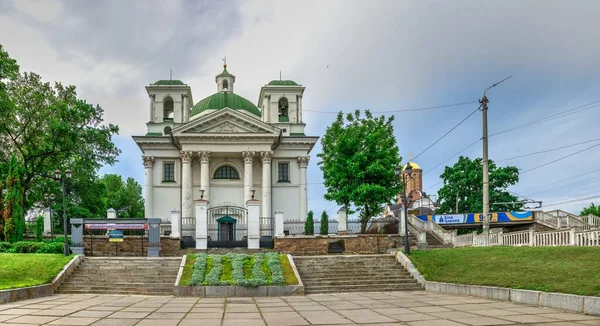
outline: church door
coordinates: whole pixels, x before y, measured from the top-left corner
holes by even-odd
[[[234,223],[221,223],[219,224],[220,230],[220,241],[235,241]]]

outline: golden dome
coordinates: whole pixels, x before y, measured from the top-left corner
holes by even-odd
[[[420,166],[417,164],[411,161],[409,161],[410,164],[413,170],[417,169],[420,170],[421,170]],[[403,166],[403,169],[405,169],[408,164],[407,164]]]

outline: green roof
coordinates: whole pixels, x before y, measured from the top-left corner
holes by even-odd
[[[235,77],[235,76],[231,74],[227,71],[226,67],[224,67],[223,72],[215,77],[227,77],[227,76],[231,77]]]
[[[197,103],[191,110],[191,117],[207,110],[219,110],[228,107],[235,110],[245,110],[259,117],[261,116],[260,110],[250,101],[234,93],[228,91],[226,92],[222,91],[207,97]]]
[[[268,85],[285,86],[299,86],[295,81],[289,80],[273,80],[269,82]]]
[[[152,84],[155,85],[185,85],[182,81],[178,80],[159,80]]]

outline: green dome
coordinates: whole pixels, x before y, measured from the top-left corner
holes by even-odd
[[[185,85],[182,81],[178,80],[159,80],[152,84],[155,85]]]
[[[191,110],[191,117],[207,110],[219,110],[228,107],[235,110],[244,110],[253,114],[259,117],[261,116],[260,110],[250,101],[240,96],[228,91],[222,91],[207,97],[197,103]]]
[[[299,86],[295,81],[289,80],[271,80],[268,85],[283,86]]]

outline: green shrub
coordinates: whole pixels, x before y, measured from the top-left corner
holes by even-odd
[[[189,284],[192,286],[196,286],[201,285],[204,281],[204,276],[206,272],[207,262],[207,254],[201,253],[196,255],[196,260],[194,264],[192,273]]]
[[[3,242],[0,242],[0,252],[13,253],[54,253],[59,254],[63,253],[64,248],[62,243],[42,242],[20,241],[12,244]]]
[[[246,254],[237,254],[229,253],[225,256],[227,256],[231,262],[232,268],[232,278],[234,285],[239,285],[244,286],[245,280],[246,282],[244,271],[244,261],[250,260],[250,256]]]
[[[44,221],[44,217],[39,215],[35,221],[35,239],[37,242],[41,242],[43,241]]]
[[[13,245],[11,243],[7,242],[0,242],[0,252],[9,252],[13,249]]]
[[[271,285],[285,285],[285,279],[284,279],[282,266],[281,266],[278,253],[272,252],[266,254],[267,262],[269,269],[271,273]]]
[[[223,256],[221,255],[211,255],[212,260],[213,264],[212,267],[209,272],[206,276],[206,281],[207,285],[211,285],[213,286],[217,285],[221,285],[221,277],[223,268],[222,261]]]
[[[62,236],[58,236],[60,237],[55,237],[53,241],[53,242],[60,243],[64,243],[64,237]],[[67,239],[69,245],[71,245],[71,239],[69,236]]]
[[[305,221],[304,230],[304,234],[307,235],[313,235],[314,233],[314,223],[313,212],[309,210],[307,220]]]
[[[43,243],[37,242],[22,241],[18,241],[13,244],[13,249],[15,253],[35,253],[42,247]]]
[[[248,280],[247,285],[242,285],[245,286],[252,287],[256,287],[262,285],[267,285],[267,281],[266,276],[262,269],[263,262],[265,261],[265,254],[259,253],[254,255],[254,264],[252,268],[252,279]]]
[[[38,253],[44,253],[63,254],[64,252],[64,247],[63,243],[44,242],[40,248],[35,252]]]
[[[328,228],[329,230],[328,223],[328,219],[327,212],[325,211],[323,211],[321,216],[320,231],[320,235],[328,235]]]

